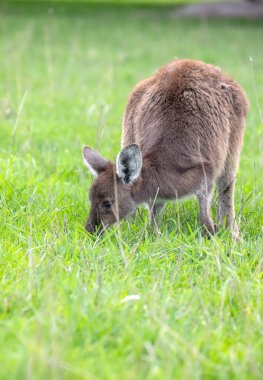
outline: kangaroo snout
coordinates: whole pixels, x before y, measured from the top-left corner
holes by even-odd
[[[100,225],[98,218],[98,216],[96,210],[92,209],[91,209],[85,225],[85,229],[88,230],[86,231],[92,234],[96,233]]]
[[[88,232],[92,234],[95,233],[96,229],[96,226],[91,224],[92,223],[87,222],[85,226],[85,228],[87,231]]]

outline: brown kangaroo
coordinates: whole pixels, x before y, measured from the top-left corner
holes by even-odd
[[[238,235],[238,227],[235,220],[234,201],[234,188],[239,159],[242,146],[246,114],[248,109],[248,101],[242,88],[228,76],[222,73],[218,67],[198,61],[186,60],[176,60],[166,65],[151,77],[138,83],[129,98],[124,117],[122,132],[122,149],[117,156],[116,163],[110,162],[89,147],[85,147],[83,153],[85,162],[92,173],[97,176],[90,191],[91,208],[86,224],[87,231],[92,232],[112,224],[135,212],[136,208],[143,203],[148,204],[152,220],[166,201],[178,199],[196,194],[200,210],[199,218],[205,234],[214,234],[216,230],[210,212],[213,183],[217,182],[219,222],[229,227],[234,238]]]

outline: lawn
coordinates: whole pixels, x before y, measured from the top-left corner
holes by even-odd
[[[172,8],[50,5],[10,5],[0,6],[0,251],[0,379],[71,379],[123,379],[127,380],[164,379],[263,379],[263,230],[262,168],[263,162],[263,48],[263,22],[178,20],[174,18]],[[220,66],[238,80],[247,92],[251,104],[236,188],[236,208],[243,240],[236,243],[231,240],[228,232],[222,231],[210,240],[201,238],[197,218],[197,204],[194,199],[167,205],[159,222],[160,234],[149,226],[146,211],[142,208],[134,219],[122,223],[119,230],[115,227],[99,239],[88,236],[83,227],[89,208],[87,193],[92,180],[82,161],[82,146],[87,144],[99,150],[110,159],[114,159],[120,147],[121,121],[128,95],[135,84],[175,57],[200,59]],[[131,300],[125,298],[132,295],[138,296]]]

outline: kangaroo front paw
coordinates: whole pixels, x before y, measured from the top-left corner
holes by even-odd
[[[204,237],[208,237],[214,235],[218,232],[218,228],[216,224],[212,223],[207,223],[202,225],[202,236]]]

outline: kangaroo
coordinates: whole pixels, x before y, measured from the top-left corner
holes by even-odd
[[[217,183],[219,224],[229,228],[234,238],[238,236],[238,226],[235,219],[234,202],[234,188],[244,134],[245,120],[248,109],[248,102],[245,94],[240,85],[221,72],[220,68],[200,61],[186,60],[176,60],[164,66],[152,76],[138,83],[129,97],[123,120],[122,133],[122,148],[118,155],[115,163],[104,158],[97,152],[88,147],[83,150],[84,161],[96,179],[91,188],[90,195],[91,208],[86,224],[86,230],[90,233],[113,224],[134,213],[137,207],[143,203],[149,206],[150,216],[153,221],[166,201],[175,200],[188,196],[196,196],[199,203],[199,220],[204,234],[214,234],[217,230],[210,213],[213,185]]]

